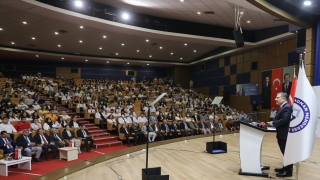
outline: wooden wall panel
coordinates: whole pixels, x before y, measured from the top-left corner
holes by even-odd
[[[266,46],[267,47],[262,47],[258,49],[258,54],[259,52],[258,57],[259,59],[264,58],[268,56],[268,47]]]
[[[252,71],[250,77],[250,81],[251,83],[256,82],[260,81],[259,80],[259,71]]]
[[[261,86],[262,88],[262,83],[260,81],[258,84],[259,89],[258,87],[258,93],[261,94],[262,94],[262,90]],[[261,79],[259,76],[259,81]],[[260,74],[261,74],[261,73],[260,72]]]
[[[225,74],[224,73],[225,76],[230,75],[230,66],[225,66],[225,72],[224,70]]]
[[[269,45],[268,48],[268,56],[273,56],[277,55],[277,44],[271,44],[273,45]]]
[[[230,75],[230,85],[235,85],[236,83],[236,75]]]
[[[288,56],[286,52],[285,54],[281,54],[277,56],[277,60],[276,64],[277,62],[277,67],[284,67],[288,65],[287,60],[287,56]]]
[[[268,68],[267,64],[267,60],[269,59],[265,58],[262,58],[264,59],[259,59],[258,64],[258,70],[261,71],[266,70]]]
[[[73,69],[78,69],[78,73],[71,73],[71,69],[73,68],[65,67],[56,67],[56,75],[58,76],[67,78],[68,77],[73,78],[77,78],[77,79],[81,78],[81,68],[75,68]]]
[[[243,61],[243,54],[241,53],[242,54],[238,54],[237,57],[237,64],[244,62]]]
[[[224,67],[224,59],[222,58],[220,59],[219,60],[219,67]]]
[[[203,94],[208,95],[209,93],[209,87],[203,87],[201,88],[195,88],[196,91]]]
[[[274,57],[268,57],[267,60],[267,68],[265,69],[270,69],[277,68],[277,56],[272,56]]]
[[[250,104],[250,96],[242,96],[242,100],[243,104],[247,105]]]
[[[305,66],[306,76],[314,76],[314,65],[307,65]]]
[[[243,63],[238,63],[237,66],[237,74],[243,73]]]
[[[305,56],[306,54],[305,60],[306,64],[314,64],[315,62],[314,61],[315,59],[315,55],[317,55],[313,52],[306,52]]]
[[[288,51],[287,50],[287,46],[288,42],[287,41],[283,41],[282,44],[278,43],[278,55],[283,53],[287,53]]]
[[[245,52],[244,55],[243,59],[245,63],[246,62],[247,62],[251,60],[251,56],[250,52]]]
[[[244,62],[243,65],[244,63],[243,72],[245,73],[246,72],[250,72],[251,70],[251,62]]]
[[[236,55],[232,55],[234,56],[231,56],[230,61],[231,66],[232,65],[237,63],[237,59]]]
[[[288,40],[287,41],[287,50],[288,52],[292,52],[296,51],[297,46],[297,42],[296,38]]]
[[[251,60],[255,60],[258,59],[258,51],[259,50],[255,49],[251,51]]]

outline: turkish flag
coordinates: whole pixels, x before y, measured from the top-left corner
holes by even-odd
[[[272,86],[271,93],[271,107],[274,107],[275,109],[279,109],[280,107],[281,106],[277,105],[275,100],[277,93],[282,92],[282,75],[283,71],[282,70],[284,69],[280,68],[278,69],[276,69],[272,70],[272,79],[271,79],[272,84],[271,88]]]
[[[295,76],[292,80],[292,84],[291,91],[289,97],[289,101],[288,101],[292,106],[294,101],[295,95],[297,84],[297,79]]]

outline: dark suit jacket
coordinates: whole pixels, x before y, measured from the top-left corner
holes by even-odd
[[[282,84],[282,92],[285,92],[289,95],[290,95],[292,84],[292,82],[289,82],[288,88],[286,92],[285,88],[285,83]]]
[[[28,143],[24,137],[25,136],[21,135],[17,137],[16,141],[18,146],[22,146],[23,148],[23,149],[28,147]],[[33,138],[29,135],[28,137],[30,141],[31,142],[35,142]]]
[[[277,133],[277,139],[280,140],[286,140],[288,134],[291,117],[291,115],[293,111],[292,106],[288,103],[287,103],[283,105],[278,111],[275,118],[274,117],[273,125],[276,129]]]
[[[69,123],[69,127],[72,128],[74,127],[73,122],[74,121],[70,121]],[[79,128],[82,124],[77,121],[77,122],[79,126]]]
[[[59,140],[60,139],[56,138],[51,132],[50,137],[55,143],[56,144],[60,143],[59,142]],[[61,135],[57,133],[58,137],[63,141],[64,139]]]
[[[262,83],[262,98],[270,101],[271,93],[271,84],[269,83],[267,87],[265,82],[263,85]]]
[[[175,124],[171,124],[171,126],[170,130],[172,130],[176,131],[174,125]],[[178,124],[176,124],[176,129],[179,130],[180,130],[180,128]]]
[[[127,134],[131,135],[131,132],[129,127],[126,127],[127,131],[122,127],[120,129],[120,133],[122,133],[126,135],[127,135]],[[128,133],[127,132],[128,130]]]
[[[39,134],[38,133],[34,136],[34,140],[36,144],[43,144],[41,142],[41,138]],[[47,134],[43,133],[44,136],[48,142],[49,145],[52,141],[52,140]]]
[[[8,147],[4,145],[5,143],[5,142],[2,138],[1,136],[0,138],[0,149],[3,149],[4,151],[4,153],[11,153],[10,149],[6,148]],[[13,149],[13,152],[16,146],[16,143],[9,137],[7,137],[7,139],[10,143]]]
[[[185,128],[184,122],[181,122],[180,124],[180,128],[181,130],[185,130],[186,126]],[[190,124],[189,126],[188,122],[186,122],[187,128],[191,129]]]
[[[199,122],[198,125],[198,127],[202,129],[203,128],[208,128],[207,124],[205,123],[207,122],[203,122],[203,123],[205,127],[203,127],[201,122]]]
[[[152,124],[151,126],[154,131],[156,132],[160,132],[162,130],[159,124],[157,124],[157,127],[158,131],[156,131],[155,124]]]
[[[193,115],[192,118],[196,121],[200,121],[200,116],[199,115]],[[195,117],[197,116],[197,118]]]
[[[71,131],[70,130],[71,136],[71,138],[66,131],[65,129],[62,133],[63,138],[66,139],[70,140],[74,138],[75,138],[75,136],[73,132]]]
[[[164,131],[166,131],[166,128],[164,123],[161,124],[161,129]],[[169,129],[170,132],[171,128],[171,127],[168,123],[167,125]]]
[[[195,120],[194,123],[191,121],[189,122],[188,122],[190,127],[193,129],[199,128],[197,122]]]
[[[77,131],[77,135],[78,137],[85,138],[83,134],[81,129],[78,129]],[[84,131],[85,131],[87,135],[91,135],[90,134],[87,129],[84,129]]]

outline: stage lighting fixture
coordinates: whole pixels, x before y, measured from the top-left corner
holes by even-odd
[[[123,19],[128,20],[129,18],[129,14],[125,13],[123,13],[122,16]]]
[[[74,2],[75,6],[80,7],[84,6],[83,5],[83,2],[79,0],[77,0]]]
[[[304,1],[304,5],[309,6],[313,3],[310,1]]]

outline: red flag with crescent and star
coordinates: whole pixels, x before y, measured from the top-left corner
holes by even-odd
[[[271,80],[272,84],[271,97],[271,107],[275,107],[273,108],[278,109],[281,107],[278,105],[277,105],[275,100],[277,93],[282,92],[282,78],[283,80],[282,75],[283,71],[282,70],[284,69],[280,68],[278,69],[276,69],[272,70],[272,76],[271,74],[272,78]]]

